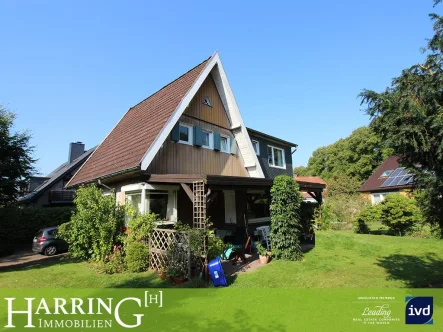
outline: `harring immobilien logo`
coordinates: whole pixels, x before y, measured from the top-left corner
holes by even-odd
[[[142,312],[143,307],[147,308],[151,306],[156,306],[160,308],[163,306],[163,296],[162,291],[153,292],[145,291],[143,297],[128,297],[120,299],[108,298],[63,298],[59,297],[55,298],[24,298],[25,302],[24,307],[19,307],[17,299],[13,297],[4,298],[7,303],[7,323],[6,328],[41,328],[45,329],[76,328],[82,329],[89,328],[111,328],[116,324],[125,328],[134,328],[140,326],[144,315]],[[122,307],[126,304],[131,304],[140,311],[130,314],[122,313]],[[18,320],[19,316],[27,318],[24,320]],[[105,316],[110,319],[99,319]],[[21,325],[18,321],[23,322]]]
[[[433,324],[433,297],[405,297],[406,305],[406,324]]]

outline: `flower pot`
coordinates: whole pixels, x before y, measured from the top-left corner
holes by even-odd
[[[269,260],[269,256],[265,256],[259,255],[259,259],[261,264],[268,264]]]

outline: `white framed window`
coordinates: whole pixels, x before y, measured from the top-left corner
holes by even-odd
[[[149,212],[157,214],[160,220],[163,221],[168,220],[168,208],[169,192],[166,190],[146,190],[145,207],[145,211],[149,211]]]
[[[144,213],[144,211],[142,203],[142,192],[141,190],[139,191],[131,192],[127,192],[125,193],[125,197],[126,205],[130,205],[131,206],[139,213]]]
[[[138,213],[143,214],[150,212],[156,214],[161,222],[177,222],[177,192],[178,188],[177,186],[163,185],[152,185],[144,183],[135,184],[127,185],[122,187],[122,192],[124,192],[125,200],[126,204],[133,206]],[[127,222],[129,219],[127,215]]]
[[[260,153],[259,142],[255,140],[252,140],[252,144],[255,152],[257,154],[255,155],[260,155]]]
[[[385,199],[387,195],[392,194],[399,194],[399,192],[384,192],[382,193],[375,193],[371,194],[372,204],[377,204],[381,202]]]
[[[202,147],[205,148],[209,149],[213,149],[213,134],[211,131],[203,129],[202,132]]]
[[[220,150],[221,152],[230,153],[230,139],[229,137],[224,135],[220,135]]]
[[[184,144],[193,145],[193,129],[192,125],[187,124],[183,123],[180,123],[179,126],[179,142]]]
[[[278,168],[286,169],[285,158],[283,149],[268,145],[268,160],[269,166],[273,167]]]

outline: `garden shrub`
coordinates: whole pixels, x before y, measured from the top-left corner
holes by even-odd
[[[128,272],[142,272],[147,270],[149,265],[149,249],[147,244],[140,242],[132,241],[125,246],[125,261]]]
[[[104,261],[99,262],[99,267],[101,271],[107,274],[112,274],[121,273],[125,271],[126,269],[126,265],[124,256],[124,252],[120,246],[114,245],[113,249],[111,254],[105,256],[103,260]]]
[[[360,212],[370,206],[371,206],[371,202],[367,199],[362,198],[359,194],[337,194],[339,195],[328,196],[324,204],[330,205],[332,213],[336,216],[337,220],[334,221],[338,222],[347,223],[352,225],[352,223]]]
[[[129,220],[128,222],[126,236],[124,239],[125,259],[125,266],[129,272],[139,272],[146,271],[149,266],[149,246],[147,245],[147,241],[151,235],[155,227],[155,223],[158,219],[157,215],[152,213],[142,214],[138,213],[131,207],[126,207],[126,213]]]
[[[382,202],[377,205],[380,210],[381,222],[397,234],[404,235],[406,231],[410,230],[413,225],[417,223],[421,223],[423,220],[421,212],[415,200],[398,194],[389,194]]]
[[[360,214],[355,218],[354,223],[354,231],[355,233],[364,234],[369,234],[370,230],[370,229],[369,225],[380,220],[381,215],[380,214],[380,210],[378,205],[373,205],[375,206],[370,206],[364,210],[360,212]]]
[[[8,207],[4,208],[0,208],[0,225],[1,229],[0,236],[0,256],[11,254],[14,250],[24,246],[30,247],[34,236],[39,229],[47,227],[57,226],[69,221],[74,208],[72,207],[23,207]]]
[[[441,230],[438,226],[438,225],[426,223],[425,222],[421,222],[419,223],[414,223],[411,228],[407,231],[407,235],[411,236],[412,237],[422,238],[433,239],[441,239]]]
[[[381,218],[381,213],[380,204],[376,204],[378,205],[370,205],[365,209],[361,211],[354,221],[354,232],[362,234],[368,234],[370,231],[370,225],[376,222],[379,222]]]
[[[328,196],[320,207],[315,210],[314,221],[318,228],[323,230],[332,229],[350,229],[357,216],[364,210],[370,206],[370,202],[366,199],[364,199],[357,194],[337,194],[332,196]]]
[[[331,205],[325,202],[317,208],[315,209],[314,216],[314,222],[318,229],[324,230],[328,230],[330,228],[330,224],[331,222],[335,222],[337,221],[337,217],[332,210],[332,209]]]
[[[156,214],[152,213],[141,214],[137,212],[134,212],[133,207],[127,207],[127,212],[130,216],[127,226],[128,230],[127,233],[129,241],[146,241],[151,235],[155,227],[155,223],[158,219],[158,216]]]
[[[413,225],[418,231],[423,220],[420,210],[415,200],[398,194],[390,194],[381,202],[375,205],[370,206],[361,212],[356,218],[354,222],[354,231],[358,233],[369,233],[369,226],[374,223],[379,221],[390,229],[394,234],[403,235],[409,231],[413,231]]]
[[[92,260],[97,262],[104,261],[106,256],[113,254],[114,245],[121,243],[124,226],[125,215],[124,208],[116,204],[115,195],[110,195],[104,196],[102,190],[93,185],[79,188],[74,202],[76,205],[76,211],[69,222],[61,226],[58,235],[69,243],[71,255],[76,258]]]
[[[273,258],[287,260],[301,260],[302,254],[300,244],[301,222],[300,213],[302,198],[298,185],[293,178],[285,175],[275,177],[271,191],[271,203],[270,207],[271,217],[271,232],[270,236],[271,240],[272,254]]]

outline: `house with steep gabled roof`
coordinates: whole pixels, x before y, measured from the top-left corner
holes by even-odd
[[[65,206],[73,205],[73,201],[75,196],[75,190],[65,188],[67,183],[83,164],[90,155],[94,151],[95,147],[85,150],[85,145],[81,142],[73,142],[69,144],[69,152],[67,161],[45,176],[33,176],[29,178],[28,186],[22,196],[18,198],[17,205],[28,206],[42,207]]]
[[[376,204],[384,200],[387,195],[394,193],[405,195],[407,195],[412,191],[414,180],[414,175],[409,172],[406,168],[402,167],[399,162],[400,158],[399,156],[391,156],[384,161],[365,182],[360,188],[359,191],[361,195],[371,201],[372,204]]]
[[[152,212],[158,214],[160,223],[173,224],[178,220],[198,227],[198,223],[210,216],[217,228],[225,228],[270,222],[269,205],[269,192],[274,177],[281,174],[293,176],[292,155],[297,145],[246,127],[228,80],[218,53],[215,54],[128,110],[117,124],[67,184],[68,188],[94,183],[113,189],[120,204],[131,204],[141,213]]]

